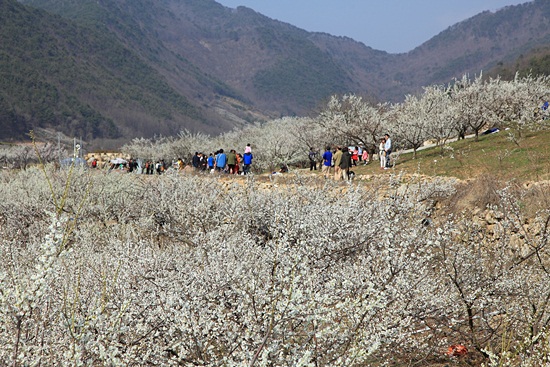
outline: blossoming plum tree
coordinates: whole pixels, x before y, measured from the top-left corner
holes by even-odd
[[[541,365],[550,359],[550,293],[547,288],[550,272],[549,235],[550,213],[545,205],[527,217],[522,205],[527,197],[512,183],[495,192],[495,205],[483,209],[488,219],[482,222],[470,212],[442,214],[437,205],[455,193],[457,182],[443,179],[405,181],[404,177],[391,175],[389,181],[347,186],[296,176],[280,186],[263,183],[250,176],[239,182],[216,176],[170,175],[151,177],[106,174],[75,169],[59,170],[47,164],[42,170],[32,166],[22,171],[0,171],[0,364],[12,366],[64,365],[120,365],[329,366],[402,365],[448,362],[448,345],[466,345],[468,352],[463,361],[472,365]],[[197,151],[252,145],[259,170],[271,170],[276,163],[300,163],[310,145],[324,146],[327,142],[373,144],[383,131],[397,136],[403,147],[417,147],[425,139],[447,140],[453,127],[460,129],[466,121],[471,132],[479,132],[489,123],[522,124],[522,129],[538,128],[547,121],[537,115],[541,96],[545,96],[549,86],[545,78],[518,79],[512,82],[464,78],[451,86],[426,88],[423,95],[409,97],[401,104],[372,106],[356,96],[334,97],[319,118],[284,118],[209,137],[184,131],[179,137],[136,140],[124,148],[134,156],[174,158]],[[548,197],[547,188],[542,187],[541,197]]]

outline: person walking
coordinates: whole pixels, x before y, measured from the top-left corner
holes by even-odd
[[[252,165],[253,156],[251,150],[246,151],[245,149],[245,152],[243,156],[243,173],[246,175],[250,173],[251,163]]]
[[[341,148],[337,145],[336,150],[336,151],[333,156],[334,162],[334,179],[339,181],[342,177],[342,170],[340,166],[342,158],[342,153],[343,155]]]
[[[192,164],[194,171],[198,171],[199,170],[200,162],[200,157],[199,152],[195,152],[195,153],[192,158]]]
[[[212,172],[214,171],[215,163],[215,159],[212,153],[210,153],[208,158],[207,161],[208,169]]]
[[[243,160],[243,156],[239,153],[236,153],[236,163],[235,167],[234,174],[239,174],[240,172],[240,166]]]
[[[359,148],[356,146],[355,146],[351,154],[351,157],[353,166],[357,166],[359,158]]]
[[[236,152],[234,149],[231,149],[229,153],[227,155],[227,164],[230,175],[235,173],[235,168],[237,163]]]
[[[332,165],[332,158],[333,156],[329,146],[327,146],[325,151],[322,157],[323,159],[322,173],[324,174],[326,180],[329,177],[330,173],[330,169]]]
[[[222,173],[220,172],[224,172],[226,164],[227,164],[227,157],[223,149],[220,149],[216,157],[215,166],[216,164],[216,171]]]

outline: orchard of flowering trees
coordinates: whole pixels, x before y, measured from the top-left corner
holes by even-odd
[[[122,152],[135,158],[176,160],[180,158],[189,163],[194,152],[214,153],[221,148],[226,150],[234,149],[242,153],[246,144],[251,144],[254,153],[253,172],[273,171],[282,164],[299,165],[305,163],[310,148],[321,150],[328,146],[363,146],[372,154],[377,152],[379,139],[386,133],[390,133],[394,146],[393,151],[407,149],[417,150],[427,141],[433,141],[442,148],[452,138],[461,138],[470,133],[476,136],[490,128],[510,128],[508,133],[513,141],[519,141],[527,131],[535,131],[549,126],[549,111],[542,109],[543,103],[550,99],[550,77],[517,77],[511,81],[504,81],[499,78],[484,80],[480,75],[472,79],[466,76],[448,85],[434,85],[426,87],[421,95],[408,95],[402,103],[382,103],[374,105],[355,95],[333,96],[317,117],[285,117],[263,123],[256,123],[215,136],[185,131],[174,137],[138,138],[122,147]],[[0,164],[5,168],[26,168],[28,164],[38,162],[31,146],[0,147],[0,149]],[[40,147],[43,162],[56,162],[60,154],[52,144]]]
[[[548,187],[525,191],[509,185],[495,192],[498,204],[482,210],[494,219],[489,226],[467,212],[448,213],[438,210],[439,204],[453,199],[461,184],[450,179],[419,180],[394,176],[364,185],[339,186],[336,182],[296,177],[278,185],[259,182],[253,177],[238,181],[212,176],[175,175],[153,176],[103,174],[96,171],[59,170],[49,167],[2,172],[0,190],[0,366],[89,366],[313,366],[426,365],[454,360],[463,364],[542,366],[550,357],[550,268]],[[546,198],[546,204],[527,214],[522,208],[528,195]],[[453,344],[465,345],[469,351],[467,357],[448,357],[444,352]]]
[[[395,104],[383,103],[374,105],[355,95],[333,96],[317,117],[286,117],[264,123],[259,123],[213,137],[183,131],[177,138],[137,139],[123,147],[123,151],[135,157],[151,158],[155,159],[161,157],[172,159],[185,158],[188,162],[194,151],[214,152],[221,148],[243,150],[249,142],[254,149],[254,164],[256,172],[272,170],[282,164],[298,164],[305,161],[310,147],[317,149],[337,145],[345,146],[352,145],[364,146],[372,153],[377,152],[378,142],[385,133],[389,133],[396,148],[417,150],[427,141],[433,141],[442,147],[452,138],[473,134],[477,137],[484,131],[491,128],[510,128],[510,138],[516,140],[521,139],[526,130],[535,130],[548,127],[548,111],[542,109],[543,103],[550,98],[550,77],[517,77],[511,81],[504,81],[498,78],[486,80],[479,76],[472,79],[466,76],[448,85],[434,85],[424,88],[423,94],[406,96],[404,102]]]
[[[343,186],[338,182],[290,174],[274,184],[254,175],[236,179],[225,176],[169,174],[159,176],[107,174],[99,170],[58,169],[51,163],[0,171],[0,366],[393,366],[457,364],[495,366],[540,366],[550,363],[550,193],[548,184],[480,184],[492,197],[481,205],[461,209],[456,203],[476,181],[465,183],[453,179],[410,177],[392,175]],[[388,131],[403,148],[418,148],[419,142],[432,139],[442,144],[451,137],[469,132],[478,134],[489,126],[512,127],[518,141],[524,131],[545,127],[541,102],[548,97],[548,79],[528,77],[509,81],[462,78],[449,86],[430,86],[419,96],[408,96],[402,104],[371,106],[355,96],[334,97],[317,118],[285,118],[212,137],[183,131],[178,137],[136,140],[123,149],[136,157],[186,157],[193,152],[242,147],[251,142],[257,171],[270,170],[279,163],[300,163],[310,146],[354,143],[374,148],[380,135]],[[465,345],[469,353],[460,357],[446,355],[450,345]],[[44,163],[49,160],[45,150],[38,152]]]

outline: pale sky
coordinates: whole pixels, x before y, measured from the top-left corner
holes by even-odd
[[[486,10],[494,11],[509,5],[515,5],[530,2],[529,0],[215,0],[221,4],[230,8],[245,6],[271,18],[288,23],[310,32],[323,32],[338,36],[346,36],[363,43],[367,46],[392,53],[408,52],[454,24],[467,19]]]

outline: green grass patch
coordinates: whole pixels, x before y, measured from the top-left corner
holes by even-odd
[[[412,153],[400,154],[395,166],[395,170],[411,174],[419,174],[433,176],[450,176],[465,179],[488,175],[502,180],[533,181],[550,180],[550,148],[548,144],[550,140],[550,130],[528,133],[518,140],[510,139],[510,130],[494,134],[481,136],[478,141],[472,138],[449,143],[446,148],[436,147],[425,149],[417,152],[415,159]],[[357,167],[353,170],[358,174],[380,174],[381,170],[377,161],[373,161],[370,165]]]

